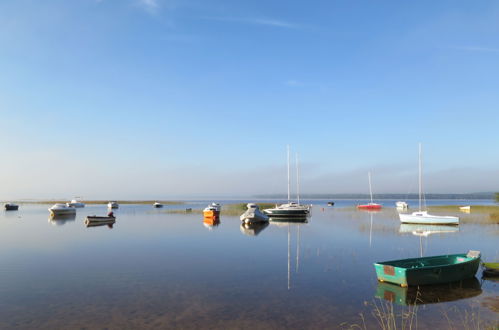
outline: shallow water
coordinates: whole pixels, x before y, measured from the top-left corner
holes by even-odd
[[[482,279],[480,269],[476,279],[448,287],[425,289],[420,292],[378,284],[372,262],[403,258],[480,250],[484,259],[497,260],[499,256],[499,225],[462,224],[448,231],[430,234],[426,237],[414,236],[410,228],[401,228],[395,209],[372,213],[336,207],[326,207],[326,201],[315,201],[312,217],[304,224],[273,223],[260,228],[246,229],[241,227],[238,217],[222,216],[220,225],[211,227],[197,214],[167,214],[168,209],[202,208],[207,202],[193,202],[154,210],[150,205],[120,205],[114,227],[85,227],[85,215],[106,214],[105,205],[90,205],[78,210],[75,219],[50,221],[46,205],[22,204],[18,212],[0,212],[0,328],[7,328],[222,328],[338,328],[356,324],[377,329],[376,308],[393,308],[396,319],[401,322],[401,312],[415,311],[413,326],[434,328],[451,324],[458,328],[476,324],[497,324],[499,313],[499,282]],[[354,201],[340,201],[339,206],[355,205]]]

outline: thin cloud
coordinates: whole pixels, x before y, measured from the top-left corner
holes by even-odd
[[[303,83],[297,80],[289,80],[284,83],[288,86],[291,86],[296,87],[305,85]]]
[[[281,20],[264,18],[246,18],[240,17],[242,18],[220,17],[205,17],[202,19],[230,22],[240,23],[247,24],[264,26],[268,26],[280,28],[293,29],[298,29],[301,27],[300,25]]]
[[[499,48],[480,47],[478,46],[468,46],[464,47],[453,47],[456,49],[465,51],[478,52],[482,52],[499,53]]]
[[[138,0],[138,4],[145,10],[150,13],[154,13],[159,9],[159,5],[158,0]]]

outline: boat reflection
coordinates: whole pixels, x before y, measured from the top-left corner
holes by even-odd
[[[421,236],[426,237],[432,234],[452,233],[459,232],[459,226],[441,225],[430,225],[408,224],[401,224],[399,231],[401,233],[411,233],[416,236]]]
[[[219,216],[211,216],[209,217],[204,217],[203,221],[203,225],[210,230],[211,230],[221,224]]]
[[[278,226],[282,225],[284,226],[291,223],[301,224],[310,222],[309,221],[309,217],[269,217],[269,222]]]
[[[298,274],[299,272],[300,258],[300,230],[301,226],[307,224],[310,218],[311,217],[299,217],[301,218],[294,217],[290,218],[280,217],[270,217],[269,222],[274,226],[287,228],[287,289],[291,291],[291,228],[293,225],[296,229],[296,250],[295,273]]]
[[[429,238],[427,237],[433,234],[439,234],[454,233],[459,231],[459,227],[451,225],[432,225],[410,224],[401,224],[399,229],[399,233],[411,233],[416,236],[419,236],[420,253],[420,257],[423,257],[424,252],[423,243],[423,237],[425,237],[426,246],[427,246]]]
[[[412,287],[402,287],[397,285],[384,282],[378,282],[375,296],[378,298],[384,299],[399,305],[416,305],[437,303],[444,302],[449,302],[479,296],[482,292],[480,281],[475,277],[473,278],[451,283],[439,285],[432,285]]]
[[[259,222],[261,223],[256,223],[250,224],[242,223],[240,227],[240,231],[244,234],[248,236],[256,236],[268,226],[269,226],[269,222]]]
[[[53,225],[58,226],[64,225],[67,222],[74,222],[76,219],[76,214],[68,214],[64,215],[50,215],[47,221]]]

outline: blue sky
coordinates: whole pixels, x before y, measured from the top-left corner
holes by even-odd
[[[300,153],[302,192],[367,192],[367,170],[373,171],[374,192],[408,192],[417,178],[417,142],[423,142],[426,191],[433,192],[499,191],[499,155],[497,151],[499,114],[499,4],[494,1],[419,1],[410,3],[397,1],[304,1],[94,0],[4,0],[0,4],[0,145],[5,154],[0,168],[0,198],[55,198],[79,195],[89,198],[172,198],[179,196],[245,195],[286,192],[285,145]]]

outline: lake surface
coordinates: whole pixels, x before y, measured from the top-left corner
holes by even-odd
[[[115,212],[117,219],[113,227],[85,227],[84,222],[86,215],[103,215],[107,212],[106,205],[89,205],[78,210],[75,219],[55,221],[49,219],[48,205],[22,204],[17,212],[0,212],[0,328],[109,328],[118,329],[141,328],[242,328],[246,329],[263,328],[347,328],[356,324],[368,328],[379,328],[376,310],[388,317],[393,314],[400,325],[403,313],[414,312],[413,327],[428,328],[454,327],[461,328],[478,324],[499,325],[499,281],[481,279],[481,269],[474,280],[416,291],[377,282],[373,262],[395,259],[480,250],[484,260],[499,260],[499,224],[462,224],[424,237],[413,235],[413,228],[401,227],[395,208],[387,208],[382,212],[370,213],[345,207],[356,205],[356,201],[343,200],[336,203],[335,207],[326,207],[326,201],[308,201],[315,205],[308,223],[274,223],[258,228],[243,228],[237,216],[222,216],[219,226],[208,225],[199,214],[167,214],[171,209],[202,208],[209,201],[200,201],[154,209],[149,205],[123,205]],[[428,204],[471,204],[458,201],[428,201]],[[387,206],[393,205],[393,201],[382,201]]]

